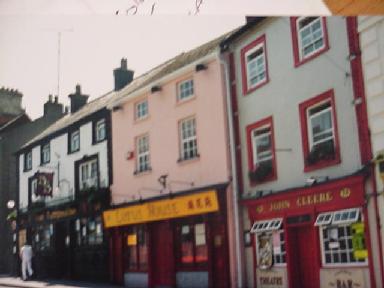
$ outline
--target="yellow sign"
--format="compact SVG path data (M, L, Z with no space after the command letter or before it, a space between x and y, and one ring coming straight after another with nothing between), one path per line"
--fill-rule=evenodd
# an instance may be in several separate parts
M218 211L219 207L216 192L217 191L212 190L205 192L186 196L178 197L174 199L161 200L128 207L115 209L106 211L103 214L105 228L108 228L120 226L169 219L201 214Z
M71 216L76 214L76 212L77 212L75 208L69 208L65 210L61 210L53 211L49 213L47 213L47 218L50 219L57 219Z
M137 245L137 235L135 234L130 234L129 236L128 234L127 241L127 245L129 246L133 246Z

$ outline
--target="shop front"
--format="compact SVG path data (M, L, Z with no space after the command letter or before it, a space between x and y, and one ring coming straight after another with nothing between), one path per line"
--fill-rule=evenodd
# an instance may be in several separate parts
M147 201L143 203L116 208L104 212L104 223L110 237L110 270L113 282L123 284L128 287L229 287L229 265L226 212L226 187L216 187L208 190L185 192L165 198Z
M313 186L300 188L273 194L244 202L248 210L248 214L252 224L251 228L254 264L254 279L256 287L270 288L275 287L306 288L371 287L373 275L366 204L364 194L364 177L360 175L354 175L341 179L329 181Z
M47 204L43 202L31 204L26 212L20 211L19 216L19 249L28 240L32 245L34 252L33 264L36 278L50 278L86 280L99 281L108 281L108 246L104 240L102 218L102 212L109 203L109 189L99 189L96 191L89 191L89 194L79 196L76 200L68 201L63 201L61 204L53 205L54 203Z

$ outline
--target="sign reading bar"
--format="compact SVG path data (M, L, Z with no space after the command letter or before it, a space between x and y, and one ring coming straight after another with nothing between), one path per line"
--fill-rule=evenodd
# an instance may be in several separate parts
M217 198L216 191L212 190L206 192L164 200L155 201L133 206L105 211L103 214L105 228L155 221L201 214L218 211L219 207Z

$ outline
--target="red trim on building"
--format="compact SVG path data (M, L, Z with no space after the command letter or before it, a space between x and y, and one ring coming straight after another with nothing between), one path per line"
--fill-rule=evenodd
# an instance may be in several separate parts
M254 171L256 168L254 164L253 154L252 135L251 135L253 130L257 129L263 126L269 126L270 128L271 133L272 155L272 161L273 165L272 170L272 174L262 181L257 183L251 181L250 184L252 186L263 183L275 180L277 179L276 153L275 148L274 135L273 120L272 116L270 116L247 126L246 129L247 142L248 160L248 167L249 171Z
M292 17L290 18L291 30L292 40L293 50L294 62L294 66L297 67L315 58L321 54L325 52L330 49L329 44L328 35L326 22L326 18L322 16L322 22L324 34L324 47L306 58L300 59L299 45L297 31L297 19L300 17Z
M302 142L304 161L304 172L308 172L320 169L338 164L341 162L339 140L338 134L337 117L333 90L331 89L300 104L299 103L300 119L302 138ZM309 165L306 160L310 152L309 142L307 110L313 106L321 102L325 102L330 101L332 109L332 113L333 121L335 153L334 159L328 160L321 160L314 164Z
M363 165L369 164L373 156L371 143L367 110L367 106L364 83L360 44L359 39L357 17L347 17L347 28L349 44L352 79L354 98L356 100L360 98L361 103L355 106L355 108L357 119L359 142L360 148L361 161ZM380 267L382 283L384 283L384 269L382 243L379 220L376 220L376 228L379 245L378 246L379 249ZM374 208L375 206L376 219L380 219L378 209L377 199L375 199ZM371 177L371 179L374 191L377 191L375 177ZM374 167L370 167L371 175L375 175ZM373 272L371 269L371 281Z
M248 94L254 91L269 82L268 63L267 51L266 42L266 38L265 34L264 34L241 49L241 63L243 94L244 95ZM247 74L247 64L245 58L245 54L250 50L260 44L264 45L263 46L263 50L265 61L265 69L266 77L263 81L259 83L254 87L248 87Z

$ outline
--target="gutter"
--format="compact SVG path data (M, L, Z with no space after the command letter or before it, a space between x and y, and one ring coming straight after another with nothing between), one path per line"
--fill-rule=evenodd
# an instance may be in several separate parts
M233 110L232 106L231 95L229 71L228 63L224 59L221 53L218 56L220 63L224 66L226 92L227 116L229 134L231 165L231 169L233 188L233 201L234 209L235 241L237 268L236 275L237 273L237 287L239 288L243 287L243 265L241 257L242 252L240 243L241 239L240 240L239 209L239 198L238 196L239 192L238 177L236 167L236 163L235 142L234 135Z

